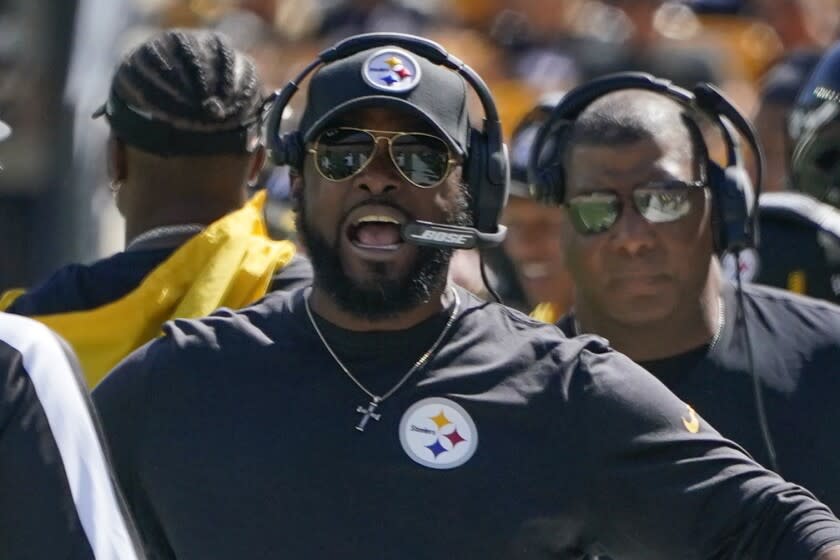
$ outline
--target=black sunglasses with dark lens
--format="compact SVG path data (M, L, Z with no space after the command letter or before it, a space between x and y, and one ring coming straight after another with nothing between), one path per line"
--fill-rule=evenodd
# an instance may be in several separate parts
M321 133L309 151L313 154L316 170L325 178L332 181L340 181L348 179L361 172L374 157L381 139L387 140L389 157L401 175L412 185L423 188L435 187L446 179L453 167L457 163L445 141L437 136L420 132L397 132L340 127L328 129Z
M704 181L687 182L676 180L668 180L644 185L633 190L631 197L633 205L640 215L647 221L654 224L660 224L674 222L683 218L689 214L692 208L693 193L701 192L705 185ZM617 193L610 191L597 191L572 197L565 204L568 210L571 222L576 231L583 235L591 235L606 232L617 222L623 212L624 200Z

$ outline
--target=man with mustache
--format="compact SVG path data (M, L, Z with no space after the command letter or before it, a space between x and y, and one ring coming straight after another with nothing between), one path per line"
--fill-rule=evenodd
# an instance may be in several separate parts
M507 186L506 159L496 108L479 77L436 44L414 36L377 34L350 38L324 53L277 96L268 128L275 161L292 163L300 233L315 270L313 288L271 295L253 307L167 324L164 337L132 354L93 392L113 449L119 477L146 540L161 558L564 558L608 551L629 559L717 557L837 560L840 556L840 522L804 491L760 467L698 418L697 434L683 428L684 405L648 374L592 336L568 341L557 329L445 282L452 248L499 243L505 232L498 224ZM314 69L299 130L280 134L275 125L294 88ZM472 129L466 104L471 86L480 97L486 117L481 128Z

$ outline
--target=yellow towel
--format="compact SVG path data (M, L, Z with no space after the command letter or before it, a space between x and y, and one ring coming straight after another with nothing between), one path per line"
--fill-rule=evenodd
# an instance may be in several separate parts
M254 196L244 207L220 219L190 239L148 275L136 289L120 299L95 309L34 317L56 331L70 343L79 358L89 387L97 385L114 366L131 352L160 334L162 324L169 319L202 317L221 307L239 308L249 305L265 295L275 272L287 264L295 254L295 247L290 241L275 241L268 238L262 212L266 197L264 191ZM9 305L15 296L4 295L0 302Z

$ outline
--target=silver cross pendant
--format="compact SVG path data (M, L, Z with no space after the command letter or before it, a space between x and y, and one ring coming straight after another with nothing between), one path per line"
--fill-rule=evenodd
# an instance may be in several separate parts
M375 397L369 404L367 408L360 406L357 407L356 411L363 415L356 427L356 430L363 432L367 423L371 418L379 422L381 415L375 412L375 411L381 399Z

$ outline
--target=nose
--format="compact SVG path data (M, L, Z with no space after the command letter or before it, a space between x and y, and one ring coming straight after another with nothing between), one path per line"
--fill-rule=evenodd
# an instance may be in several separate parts
M655 243L655 235L654 226L642 217L631 203L625 205L624 209L616 224L612 227L611 236L612 245L618 250L632 256L641 254L651 249Z
M372 195L381 195L398 190L401 183L402 178L391 159L386 139L380 137L377 141L377 148L372 155L371 161L366 165L364 169L355 176L353 182L354 187L366 191Z

